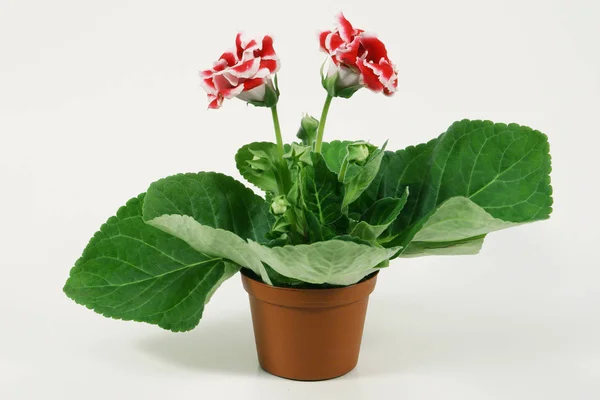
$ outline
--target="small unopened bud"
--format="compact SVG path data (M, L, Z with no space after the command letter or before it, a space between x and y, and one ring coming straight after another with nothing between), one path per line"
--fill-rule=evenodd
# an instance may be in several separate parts
M363 165L366 161L370 154L369 147L363 143L358 144L352 144L348 145L348 159L347 157L348 162L353 162L359 165Z
M290 204L285 197L285 196L282 195L277 197L272 201L271 208L272 213L276 215L280 215L286 212L288 207Z
M301 142L306 146L312 146L313 142L315 141L319 124L319 121L310 115L306 114L301 121L300 128L296 136L303 141Z

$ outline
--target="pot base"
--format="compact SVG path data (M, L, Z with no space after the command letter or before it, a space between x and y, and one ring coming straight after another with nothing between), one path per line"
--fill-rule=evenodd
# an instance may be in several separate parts
M346 287L329 289L293 289L268 286L242 274L243 284L249 295L256 344L259 362L264 370L274 375L289 379L304 381L313 381L337 378L351 371L357 365L369 295L375 287L376 276L354 285Z

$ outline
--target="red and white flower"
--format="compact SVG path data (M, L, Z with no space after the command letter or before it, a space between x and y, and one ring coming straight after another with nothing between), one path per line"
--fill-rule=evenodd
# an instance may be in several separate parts
M319 36L321 50L330 55L333 66L329 68L328 75L339 74L337 82L341 89L353 86L358 84L366 87L375 92L382 92L387 95L393 94L397 88L397 73L394 66L389 59L385 45L374 35L353 27L341 12L337 17L337 28L331 31L322 31Z
M267 98L270 91L272 95L275 91L271 78L279 69L281 63L274 50L272 37L266 34L260 42L254 39L245 41L240 33L236 38L236 50L223 53L217 62L215 62L213 68L201 72L202 85L208 94L209 108L218 109L222 104L223 100L236 97L254 104L259 104Z

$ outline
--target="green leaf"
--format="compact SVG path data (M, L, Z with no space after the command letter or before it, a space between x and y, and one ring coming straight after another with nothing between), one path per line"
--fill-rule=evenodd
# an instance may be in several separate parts
M319 219L314 213L309 210L305 210L305 214L307 222L307 230L309 242L313 243L315 242L327 240L331 239L336 236L335 230L328 226L321 223Z
M278 185L274 168L269 159L277 156L277 144L268 142L254 142L241 147L238 151L235 157L236 165L241 175L248 181L264 191L269 191L274 193L278 193ZM264 157L256 156L257 152L262 152Z
M327 166L332 171L337 175L340 171L342 163L347 154L347 146L354 142L348 141L340 141L336 140L331 142L323 142L322 145L321 153L326 162Z
M243 239L250 239L260 242L266 242L265 236L270 230L274 218L269 212L269 205L264 200L242 184L229 176L212 172L201 172L174 175L152 183L149 187L144 205L144 220L149 221L163 215L188 215L203 225L232 232Z
M435 139L427 143L409 147L395 152L386 151L382 160L378 173L369 186L361 195L357 201L351 205L350 210L355 213L362 214L377 200L388 197L395 198L401 197L408 187L410 195L404 207L397 219L393 222L385 236L395 236L411 225L421 198L423 188L426 184L432 150L438 140Z
M198 252L183 241L144 223L142 219L142 207L144 199L144 194L132 199L104 224L91 240L72 270L64 288L66 295L75 301L107 317L151 323L172 331L187 331L195 327L201 318L204 306L221 283L238 271L239 267L222 259Z
M270 282L262 265L249 251L244 239L250 239L263 243L267 241L266 236L270 231L275 219L269 212L269 204L239 182L225 175L209 172L202 172L175 175L150 184L144 204L144 220L156 227L184 240L196 249L211 255L227 258L242 266L250 269L262 276L266 283Z
M509 222L495 218L472 201L465 197L459 196L449 199L440 205L415 234L412 240L416 242L449 242L462 240L518 225L517 223Z
M354 284L376 270L377 266L395 254L400 248L386 249L358 244L350 241L330 240L304 245L287 246L270 248L252 241L249 242L252 248L264 263L281 275L308 283L317 284L348 285Z
M385 144L382 149L377 149L372 152L364 165L360 166L352 164L348 165L348 171L344 180L344 185L345 191L341 209L347 209L349 205L359 198L362 193L369 187L379 171L384 152Z
M251 270L262 278L266 283L271 284L267 273L260 260L250 248L247 242L234 233L221 229L216 229L206 225L202 225L191 217L186 215L163 215L147 221L148 224L184 241L197 251L217 257L232 261L236 264Z
M424 216L444 201L455 196L463 196L470 199L495 217L506 221L519 222L533 221L548 218L551 211L552 198L549 174L551 169L550 165L549 146L546 135L527 127L514 124L509 125L487 121L474 121L464 120L455 123L440 137L432 153L432 158L436 162L431 164L429 184L424 192L422 204L419 210L419 217Z
M483 236L452 242L411 242L407 247L398 257L409 258L433 255L474 255L479 253L484 241L484 234Z
M491 232L519 225L519 223L509 222L495 218L466 197L458 196L449 199L436 208L434 212L412 228L408 236L413 238L403 252L402 256L428 255L432 254L441 255L453 255L474 254L478 253L487 234Z
M432 161L428 177L428 184L423 187L422 200L415 214L410 228L390 244L401 244L406 246L426 226L432 213L438 213L438 206L443 210L442 203L455 197L465 197L492 217L506 222L525 223L548 218L551 211L550 160L547 137L538 131L515 124L495 124L489 121L472 121L464 120L455 123L439 138L431 153ZM477 218L483 218L478 210L462 205ZM489 231L496 230L488 218L483 220L490 225ZM455 214L459 208L455 203L451 203ZM450 218L452 214L446 211L446 218Z
M332 225L342 217L341 207L343 196L343 186L338 180L337 175L328 168L321 154L315 153L311 153L313 166L305 166L302 170L301 174L302 188L301 192L304 203L306 207L317 219L319 224L324 225Z
M384 198L377 201L361 216L361 219L349 235L359 237L368 241L373 242L384 232L393 221L397 218L407 201L408 195L408 189L407 187L401 198Z
M404 253L415 252L417 248L426 249L428 254L439 253L450 254L478 249L483 238L471 239L460 239L473 243L434 242L409 244L437 211L443 212L434 218L450 218L457 212L459 203L478 219L482 214L470 206L464 206L464 200L448 203L454 207L450 213L446 208L437 209L447 200L457 197L467 198L492 218L515 223L529 222L547 218L551 212L550 159L547 137L538 131L515 124L495 124L489 121L472 121L464 120L455 123L439 138L423 144L393 153L387 151L377 177L351 208L355 213L380 198L396 196L408 186L411 195L399 216L383 236L387 237L384 246L405 246ZM482 231L496 230L493 223Z

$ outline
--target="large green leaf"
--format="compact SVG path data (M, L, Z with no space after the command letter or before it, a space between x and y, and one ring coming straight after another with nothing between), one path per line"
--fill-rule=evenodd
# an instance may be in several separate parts
M361 216L360 220L353 229L350 235L375 243L376 240L398 216L406 203L409 193L407 187L401 198L385 198L377 200L372 206L367 209L365 213Z
M341 205L343 198L343 186L338 180L337 175L328 168L321 154L316 153L312 153L312 166L308 165L303 168L301 174L302 189L301 194L306 207L316 218L320 224L324 226L333 224L342 217Z
M400 253L399 257L406 258L419 257L433 255L439 256L442 255L474 255L479 253L483 244L484 238L483 236L452 242L412 242Z
M474 202L465 197L457 196L449 199L440 205L415 234L412 240L418 242L448 242L457 241L489 233L498 230L516 226L518 223L508 222L495 218Z
M270 231L274 218L268 211L269 206L265 201L239 182L225 175L214 173L202 172L176 175L160 180L152 184L148 190L144 204L144 220L150 224L183 240L199 251L219 257L225 257L258 274L268 283L271 283L262 265L250 251L244 239L250 239L263 243L267 241L265 235Z
M250 239L260 242L266 242L265 236L270 230L274 218L269 212L269 205L259 196L231 177L222 174L211 172L202 172L175 175L162 179L151 184L148 190L144 204L144 220L148 221L163 215L188 215L203 225L232 232L243 239Z
M64 287L64 292L76 302L108 317L150 323L174 331L186 331L195 327L201 318L204 306L221 283L239 270L238 266L219 258L198 252L183 241L144 223L142 219L143 194L131 200L106 222L94 236L73 268Z
M356 283L369 274L375 271L377 266L395 254L400 248L387 249L358 244L351 241L331 240L304 245L287 246L270 248L249 240L251 247L264 263L281 275L308 283L317 284L348 285Z
M438 252L451 254L477 248L483 239L478 237L472 239L462 238L460 243L440 242L436 245L429 241L427 246L417 244L409 246L413 238L445 201L457 197L467 198L492 218L515 223L529 222L547 218L551 210L550 163L549 148L546 136L538 131L514 124L495 124L489 121L472 121L465 120L455 123L440 137L429 142L392 153L387 151L377 177L351 208L355 213L382 197L397 197L399 192L408 186L411 194L399 216L383 236L388 238L383 244L387 246L403 245L405 253L418 248L427 248L430 255L434 246ZM454 207L445 209L434 218L453 218L458 209L454 203L450 203ZM473 219L482 215L472 207L467 207ZM489 232L496 229L492 226L482 230ZM467 246L469 240L474 241Z
M318 217L310 210L305 210L304 214L306 218L306 228L308 236L308 241L312 243L331 239L337 235L337 234L333 227L327 225L323 225L320 221Z
M475 254L479 252L486 234L495 231L515 226L519 223L503 221L492 216L472 201L465 197L457 196L447 200L439 206L430 216L423 219L421 224L415 225L409 235L412 239L407 247L403 252L401 256L428 255L432 254L441 255L452 255Z
M368 188L364 191L356 202L352 204L350 208L353 213L364 214L377 200L388 197L395 198L401 197L405 191L409 190L410 195L398 218L394 221L384 236L389 237L394 237L411 225L420 201L423 187L427 185L427 176L430 163L431 152L438 139L434 139L429 142L394 152L386 151L377 175Z
M266 283L271 284L269 277L261 261L250 248L247 242L235 234L226 230L218 229L205 225L199 223L191 217L186 215L163 215L147 221L148 224L174 236L184 241L198 251L212 256L219 257L230 260L236 264L251 270L261 277Z
M506 221L525 222L548 218L551 211L552 198L549 173L551 169L547 136L528 127L512 124L493 123L489 121L474 121L465 120L454 123L445 133L441 135L432 152L432 162L427 186L424 191L418 218L425 216L447 199L456 196L466 196L493 216Z

